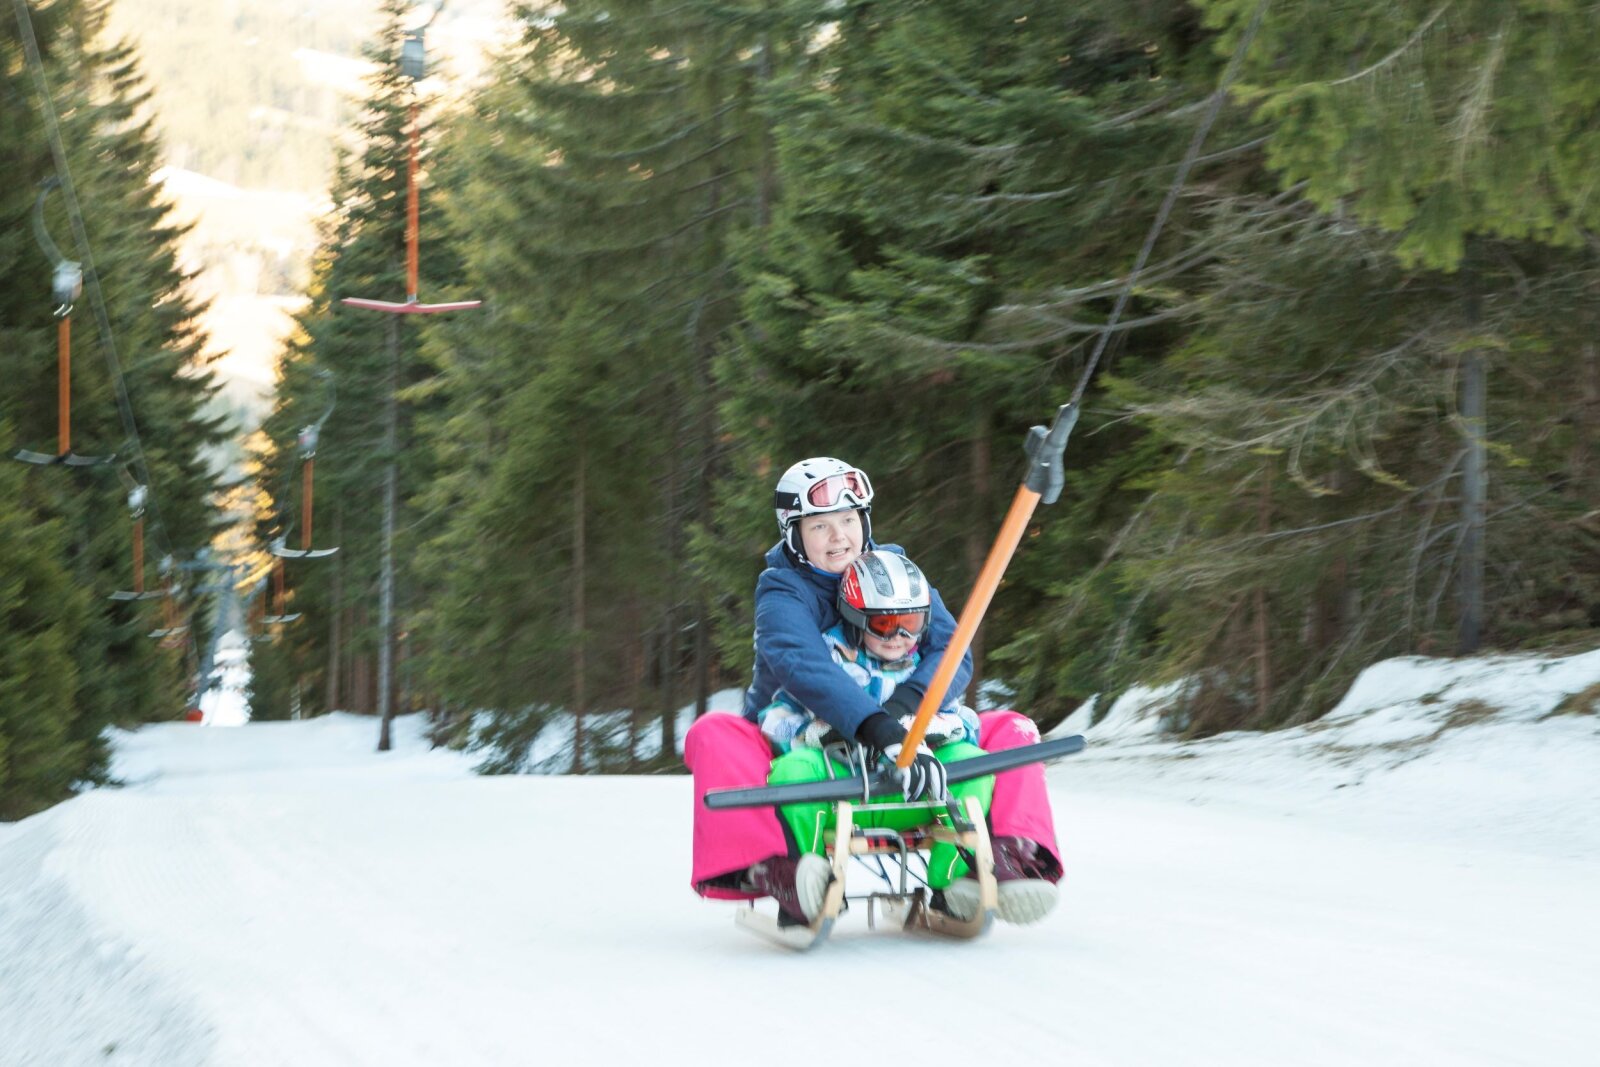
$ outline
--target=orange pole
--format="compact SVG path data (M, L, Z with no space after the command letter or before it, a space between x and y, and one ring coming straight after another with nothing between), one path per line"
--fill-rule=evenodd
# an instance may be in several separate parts
M419 205L417 185L418 151L418 105L414 102L410 105L409 114L410 125L408 161L408 209L406 233L407 251L407 284L408 302L418 301L419 281Z
M141 517L135 519L133 533L133 542L134 592L142 594L144 590L144 572L143 557L144 553L143 530L143 521Z
M307 551L311 550L312 536L313 502L313 459L307 458L303 464L303 516L301 546L303 550Z
M909 767L932 719L942 702L1029 522L1042 495L1024 485L1018 491L985 564L965 605L950 643L944 652L932 682L922 699L897 761L899 768Z
M276 561L274 572L277 608L276 613L279 617L284 615L285 599L282 557Z
M71 411L70 404L71 390L70 371L71 367L70 346L70 315L64 315L59 319L58 330L58 419L59 435L58 442L59 454L64 456L71 451Z

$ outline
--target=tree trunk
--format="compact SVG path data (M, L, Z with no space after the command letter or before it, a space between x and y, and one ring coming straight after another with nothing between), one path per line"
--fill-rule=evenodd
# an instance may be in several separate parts
M372 698L371 657L364 652L351 657L351 665L353 700L353 709L363 714L370 714L374 709ZM366 613L364 609L359 614L361 626L365 627Z
M677 619L682 586L679 560L682 554L683 521L679 513L679 503L683 426L682 420L672 416L672 445L665 488L665 510L668 533L668 575L664 616L660 626L661 639L657 650L660 686L659 759L662 766L670 765L676 750L676 674L679 665ZM669 394L666 411L676 413L678 406L675 397Z
M1582 399L1578 406L1574 421L1575 429L1570 463L1574 487L1581 497L1592 502L1600 502L1600 464L1596 463L1595 457L1600 448L1600 348L1591 342L1583 344L1579 374Z
M1254 599L1254 636L1255 640L1256 726L1261 727L1267 724L1272 695L1272 680L1268 617L1268 598L1266 585L1264 581L1256 586ZM1258 531L1264 534L1271 531L1272 472L1270 466L1263 466L1263 479L1258 502Z
M771 123L762 123L761 135L759 173L757 188L756 226L761 235L763 250L765 247L765 236L771 225L772 206L776 198L776 151L774 134ZM771 33L763 34L759 46L759 57L757 71L758 91L764 91L772 80L773 71Z
M329 562L332 567L329 602L329 656L325 697L325 710L330 712L338 709L341 693L340 679L341 663L341 624L343 615L342 598L342 559L337 553ZM334 533L335 545L339 544L342 533L342 506L335 511Z
M623 632L641 635L641 639L624 643L624 652L627 663L627 687L629 712L627 758L624 764L627 770L634 771L638 768L640 751L649 716L647 709L651 694L648 682L648 667L652 652L647 639L651 629L643 625L644 608L638 594L628 596L622 622Z
M574 496L573 546L574 563L572 597L573 630L576 637L573 660L573 713L574 729L571 774L583 774L584 726L587 698L586 659L586 535L585 530L586 490L586 459L585 444L580 430Z
M378 751L389 751L392 746L391 726L393 715L393 636L394 575L393 546L397 504L398 388L400 354L398 316L390 316L388 324L389 362L384 440L385 463L379 598L378 670L378 713L381 719Z
M969 569L968 589L972 588L986 561L990 547L989 532L994 520L990 512L993 429L988 405L982 405L977 413L976 430L970 454L969 476L972 490L971 497L973 520L969 521L966 552ZM973 667L972 675L965 694L965 703L974 708L979 707L979 692L982 681L985 645L984 628L980 626L970 645Z
M1463 356L1460 389L1460 412L1467 443L1462 489L1462 515L1463 531L1460 553L1458 654L1466 655L1479 651L1484 610L1485 536L1487 486L1486 409L1486 363L1482 351L1474 350Z
M709 711L710 679L710 658L709 635L710 628L709 609L704 596L696 599L695 611L694 669L696 698L695 703L695 719L702 717Z

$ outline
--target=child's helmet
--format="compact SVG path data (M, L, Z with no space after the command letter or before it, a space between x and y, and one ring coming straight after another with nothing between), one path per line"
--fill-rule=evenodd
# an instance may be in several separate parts
M864 541L870 541L870 505L874 495L871 483L864 471L832 457L813 457L794 464L779 478L774 495L775 513L780 530L792 552L800 559L805 559L797 520L805 516L856 509L861 513Z
M930 588L919 568L902 554L886 551L870 551L862 554L842 573L837 598L838 611L847 626L887 639L902 635L918 639L926 628L931 608Z

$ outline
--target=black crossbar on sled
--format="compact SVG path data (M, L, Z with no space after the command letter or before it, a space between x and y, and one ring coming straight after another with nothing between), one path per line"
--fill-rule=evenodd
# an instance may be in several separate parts
M868 783L861 776L772 786L711 790L704 796L706 808L716 810L849 800L898 795L900 791L900 776L895 770L876 774ZM1080 752L1087 743L1081 734L986 754L946 764L948 780L953 783L1010 770L1033 763L1050 761Z

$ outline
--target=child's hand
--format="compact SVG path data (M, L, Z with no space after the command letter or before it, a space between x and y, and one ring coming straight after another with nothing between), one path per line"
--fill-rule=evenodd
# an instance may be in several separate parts
M901 779L903 793L907 800L913 801L921 799L940 801L947 799L948 778L946 768L933 755L925 743L918 746L913 762L906 768L895 768ZM901 753L907 734L906 728L884 711L869 716L857 727L857 741L879 752L892 765Z
M907 767L896 769L901 779L903 794L908 801L926 800L943 801L948 798L948 776L946 767L937 760L927 745L919 745L912 761ZM897 762L903 746L897 743L883 749L884 760L892 765Z

